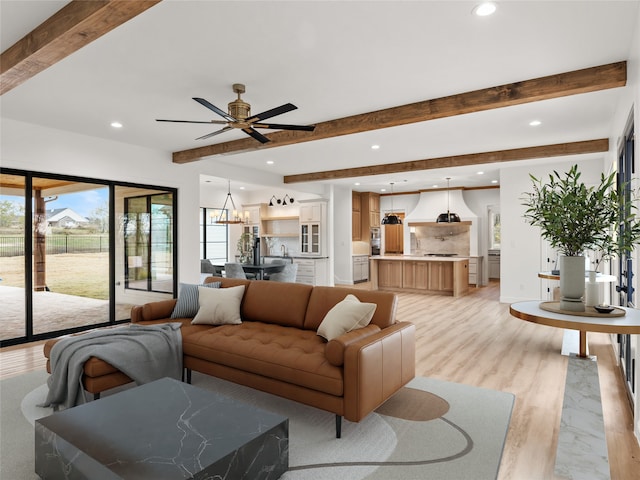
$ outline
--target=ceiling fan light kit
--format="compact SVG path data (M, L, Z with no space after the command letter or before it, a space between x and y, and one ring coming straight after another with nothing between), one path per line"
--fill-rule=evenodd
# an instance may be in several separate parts
M228 104L228 113L224 111L203 98L193 97L194 100L226 120L199 121L156 119L156 121L163 122L186 123L199 123L225 125L223 128L197 138L196 140L206 139L234 129L239 129L261 143L268 143L270 140L255 129L275 129L284 130L311 131L315 130L315 125L302 125L263 123L261 122L275 116L297 109L295 105L288 103L255 115L250 114L251 105L243 100L240 96L246 91L245 84L233 84L232 89L237 94L237 98Z

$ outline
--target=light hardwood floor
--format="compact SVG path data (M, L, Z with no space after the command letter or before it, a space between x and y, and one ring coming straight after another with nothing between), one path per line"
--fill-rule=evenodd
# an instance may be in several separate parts
M508 304L499 304L499 284L493 281L488 287L472 288L469 295L456 299L442 296L400 293L397 319L413 322L417 328L416 375L425 376L513 393L516 399L499 474L499 480L554 480L554 467L568 357L560 355L563 332L558 329L524 322L509 315ZM589 333L588 338L590 354L597 356L607 443L612 480L626 480L640 477L640 448L633 434L632 415L608 335ZM0 379L46 367L40 343L0 349ZM368 284L359 284L358 288L369 288Z

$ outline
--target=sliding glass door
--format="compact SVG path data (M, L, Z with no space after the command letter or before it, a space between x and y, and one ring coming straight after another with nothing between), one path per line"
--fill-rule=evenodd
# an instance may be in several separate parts
M0 169L0 302L3 310L0 323L0 346L19 343L129 320L132 306L156 300L171 298L176 294L176 192L172 189L135 185L126 185L93 180Z

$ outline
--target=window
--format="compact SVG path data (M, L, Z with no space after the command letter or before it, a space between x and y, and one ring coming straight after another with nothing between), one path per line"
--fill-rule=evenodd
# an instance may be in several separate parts
M490 205L488 208L489 232L489 249L500 249L501 243L501 232L500 213L499 206L495 205Z
M201 208L200 211L200 259L209 259L213 264L217 263L221 264L227 262L228 258L228 225L224 224L219 224L212 222L212 218L220 214L221 209Z

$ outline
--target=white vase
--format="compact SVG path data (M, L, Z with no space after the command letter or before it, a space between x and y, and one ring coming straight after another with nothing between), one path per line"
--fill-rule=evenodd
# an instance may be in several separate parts
M560 309L572 311L583 312L584 310L583 296L585 292L585 260L583 256L563 256L560 257Z
M588 280L585 287L585 306L593 307L594 306L600 304L599 286L596 280L597 271L590 270L588 273Z

